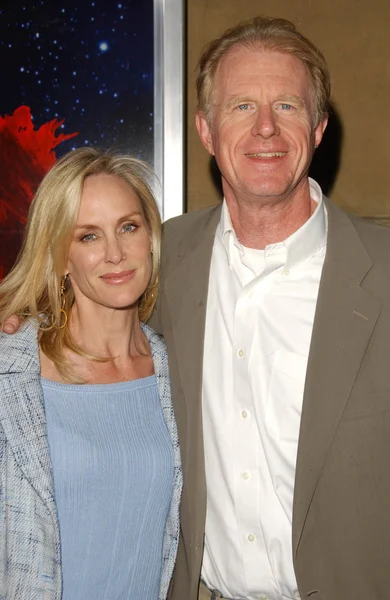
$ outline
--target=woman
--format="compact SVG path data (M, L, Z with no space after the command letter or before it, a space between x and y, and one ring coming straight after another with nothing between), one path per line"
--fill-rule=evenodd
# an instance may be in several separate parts
M14 268L0 286L0 320L16 313L28 318L16 336L0 336L0 597L11 599L114 600L166 598L178 544L178 512L182 481L177 434L171 403L166 348L159 336L143 323L151 315L157 290L160 236L160 217L147 179L149 173L145 165L132 158L84 148L65 155L44 178L31 205L24 244Z

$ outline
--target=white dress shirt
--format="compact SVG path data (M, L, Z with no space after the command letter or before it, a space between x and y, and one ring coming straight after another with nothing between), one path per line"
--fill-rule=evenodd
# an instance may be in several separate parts
M320 187L310 179L310 195L318 205L309 220L284 242L269 245L263 250L247 249L240 244L233 229L227 206L224 202L213 248L207 305L203 376L203 417L207 494L207 510L202 577L210 588L216 588L227 598L255 600L282 600L299 598L292 558L292 511L296 458L304 385L318 291L326 249L327 217Z

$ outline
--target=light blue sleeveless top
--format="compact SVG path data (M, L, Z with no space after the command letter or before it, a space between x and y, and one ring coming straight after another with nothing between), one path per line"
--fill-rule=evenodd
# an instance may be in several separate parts
M82 385L59 384L41 378L43 389L55 494L60 530L63 583L63 600L154 600L158 598L162 561L163 535L172 495L173 477L173 449L165 423L159 399L155 375L143 379L112 384Z

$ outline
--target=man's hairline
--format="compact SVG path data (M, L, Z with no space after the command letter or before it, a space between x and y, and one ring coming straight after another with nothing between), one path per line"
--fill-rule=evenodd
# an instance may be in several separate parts
M300 58L291 52L285 51L282 49L270 49L266 48L261 40L255 41L238 40L232 44L226 52L222 55L220 57L211 78L212 84L210 98L212 97L214 90L214 84L216 76L221 64L222 60L237 46L247 47L254 52L258 51L266 53L277 53L295 57L304 67L309 77L311 92L311 99L313 103L312 120L313 128L316 129L323 120L329 116L329 114L327 110L318 111L316 105L316 98L314 82L312 75L306 63ZM199 97L196 114L204 118L210 130L213 131L213 108L219 105L210 103L210 107L203 109L199 106Z

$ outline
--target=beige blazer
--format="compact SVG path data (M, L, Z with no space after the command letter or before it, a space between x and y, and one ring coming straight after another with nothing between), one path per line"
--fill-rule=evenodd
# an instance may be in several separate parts
M297 459L292 528L292 553L301 600L385 600L390 598L390 230L345 214L327 201L329 227L327 250L318 298L304 394ZM220 215L220 206L183 215L166 223L164 233L160 295L152 325L164 335L168 348L174 402L181 446L184 481L181 515L181 536L178 558L169 600L196 600L202 559L206 504L206 491L203 448L201 395L203 348L209 269L214 236Z

